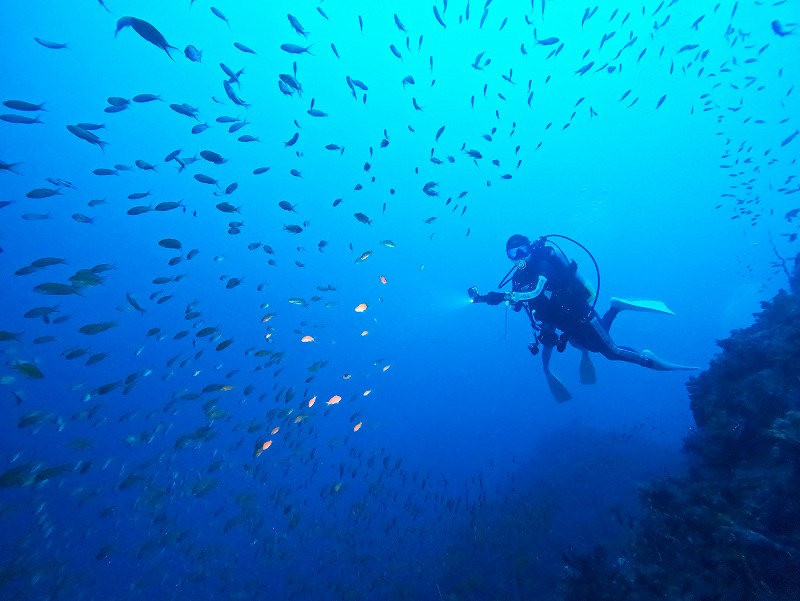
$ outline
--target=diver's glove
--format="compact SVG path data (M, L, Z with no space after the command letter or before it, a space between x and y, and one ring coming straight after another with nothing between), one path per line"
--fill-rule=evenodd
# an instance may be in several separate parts
M506 300L506 295L501 292L489 292L484 296L486 304L493 305L498 305Z

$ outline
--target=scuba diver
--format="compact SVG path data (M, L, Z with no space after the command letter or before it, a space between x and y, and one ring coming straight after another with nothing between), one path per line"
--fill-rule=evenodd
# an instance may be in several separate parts
M495 292L479 295L476 286L467 290L472 302L496 305L505 302L518 312L524 310L529 319L534 332L535 341L528 346L533 355L538 354L541 343L543 366L549 388L556 400L563 403L571 398L569 391L550 370L550 361L554 347L559 352L563 352L568 342L581 351L580 380L584 385L596 382L595 370L589 352L600 353L608 359L625 361L656 370L692 370L697 368L670 363L658 357L648 350L639 352L629 347L617 346L608 333L617 314L624 310L674 314L663 302L648 300L628 300L612 297L609 309L601 318L595 310L597 295L590 285L578 274L576 261L568 259L566 255L551 239L563 238L579 246L592 258L597 272L597 289L599 293L600 279L599 270L593 256L583 245L568 237L555 234L544 236L533 242L523 235L515 234L508 239L506 246L507 255L515 264L499 284L500 289L512 280L511 293Z

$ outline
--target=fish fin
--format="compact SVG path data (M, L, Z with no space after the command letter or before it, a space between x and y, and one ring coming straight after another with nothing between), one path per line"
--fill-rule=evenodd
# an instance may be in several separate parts
M179 52L180 53L179 49L173 46L169 45L168 45L164 47L164 49L169 58L174 61L175 60L171 54L170 55L170 50L175 50Z

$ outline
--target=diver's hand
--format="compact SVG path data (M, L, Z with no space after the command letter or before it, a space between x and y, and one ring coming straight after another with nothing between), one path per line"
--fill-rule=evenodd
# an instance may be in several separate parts
M505 301L505 294L501 292L490 292L483 296L486 299L485 302L490 305L498 305Z

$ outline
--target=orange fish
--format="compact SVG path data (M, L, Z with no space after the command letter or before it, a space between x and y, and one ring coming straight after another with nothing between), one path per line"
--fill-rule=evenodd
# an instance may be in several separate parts
M267 450L272 444L272 440L267 440L269 441L264 442L262 446L262 450Z
M301 342L306 343L311 342L315 342L315 340L312 336L308 335L301 337Z
M278 433L280 429L280 427L276 427L272 429L271 434L274 435Z
M387 280L385 276L381 275L379 279L382 284L387 284Z
M369 332L366 330L365 330L361 332L361 336L363 337L368 335Z
M362 423L361 421L354 426L353 431L356 432L361 429Z
M366 303L362 303L355 307L355 311L360 313L366 311L366 310L368 307Z
M368 389L363 392L362 396L367 396L371 393L371 389Z
M308 402L308 407L312 407L314 404L316 400L316 396L313 396Z
M294 419L294 423L296 424L299 423L304 420L306 416L300 415L299 415Z
M266 333L264 337L266 338L264 339L268 339L267 340L271 338L272 334L273 333L267 332L269 333Z
M390 367L390 365L387 365L382 368L383 373L384 372L386 372Z
M333 395L327 402L328 405L332 405L337 404L342 400L342 397L338 395Z

